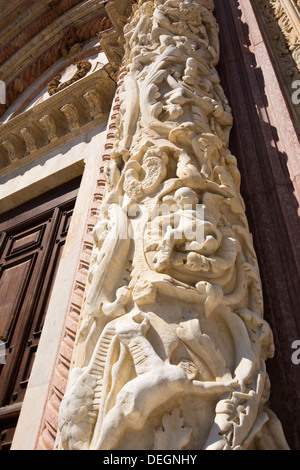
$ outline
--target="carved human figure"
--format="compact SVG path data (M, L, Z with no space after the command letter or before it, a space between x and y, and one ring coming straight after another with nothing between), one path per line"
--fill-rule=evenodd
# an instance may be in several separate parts
M155 227L158 233L163 231L164 233L161 243L153 243L150 237L150 245L145 249L154 248L158 250L154 260L156 271L162 271L170 264L173 251L177 246L178 251L185 252L189 251L199 253L203 255L209 254L213 252L220 246L221 234L213 224L209 221L204 219L204 214L203 205L198 204L198 197L194 190L188 187L182 187L176 191L173 198L168 197L168 204L173 203L170 208L173 212L168 213L159 217L158 226ZM201 269L206 270L204 264ZM171 223L166 224L166 221Z

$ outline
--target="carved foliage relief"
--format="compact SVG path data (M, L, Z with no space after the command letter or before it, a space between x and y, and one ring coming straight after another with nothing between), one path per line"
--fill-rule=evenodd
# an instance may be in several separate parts
M261 285L257 262L239 189L240 177L236 160L227 146L233 118L215 67L219 59L218 27L213 14L213 0L140 0L133 10L131 21L125 27L125 59L127 74L121 89L121 106L112 160L106 168L107 189L98 223L93 231L95 243L78 343L84 344L84 358L71 370L68 387L60 411L59 424L61 449L277 449L287 448L280 424L267 405L270 387L264 361L273 355L273 341L269 325L264 321Z
M300 110L298 104L297 93L292 91L299 89L300 67L300 4L299 0L254 0L253 5L258 19L267 43L269 43L271 55L273 58L274 64L290 111L294 117L294 122L299 135Z
M293 0L281 1L283 0L273 0L269 1L263 0L256 0L257 3L262 13L277 54L282 64L282 69L286 76L291 82L299 78L300 66L299 26L296 19L297 28L294 26L293 17L289 15L292 10L299 23L300 6L300 2Z

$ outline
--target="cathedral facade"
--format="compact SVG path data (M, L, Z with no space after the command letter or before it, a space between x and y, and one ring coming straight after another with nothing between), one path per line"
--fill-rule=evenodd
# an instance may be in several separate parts
M299 220L300 183L300 87L299 70L300 6L297 0L44 0L40 1L14 0L1 2L0 103L0 442L2 450L113 450L130 449L161 450L212 449L217 450L300 449L299 369L300 365L299 284L300 255Z

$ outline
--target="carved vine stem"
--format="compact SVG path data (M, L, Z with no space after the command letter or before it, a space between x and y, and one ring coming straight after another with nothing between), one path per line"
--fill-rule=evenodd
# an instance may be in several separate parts
M140 0L133 10L132 20L125 26L125 61L127 72L120 94L121 105L112 159L106 170L107 181L106 194L94 232L94 247L78 343L84 344L84 357L74 365L60 411L59 424L61 449L248 449L287 448L280 424L268 407L269 385L264 361L273 354L272 333L264 319L260 275L239 189L240 178L236 159L227 147L233 118L216 70L219 57L218 27L213 16L213 0Z

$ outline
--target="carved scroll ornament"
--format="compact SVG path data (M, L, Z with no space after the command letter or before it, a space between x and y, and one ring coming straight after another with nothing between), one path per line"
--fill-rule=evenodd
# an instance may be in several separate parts
M50 96L51 96L59 91L60 91L69 86L78 80L82 78L87 75L87 74L90 70L92 66L90 62L87 60L81 60L75 64L77 68L77 70L74 74L69 80L61 82L62 75L60 74L51 81L48 86L48 92Z
M255 0L263 15L264 21L268 29L270 38L279 59L282 65L282 70L289 81L289 85L293 80L299 78L300 66L300 51L299 38L300 28L299 24L300 8L300 4L298 0L273 0L269 1L265 0Z
M215 67L219 58L218 26L213 15L213 0L139 0L131 21L125 28L125 58L128 72L121 91L121 107L112 161L107 168L107 193L94 234L95 243L79 339L85 346L85 357L71 370L68 387L60 410L59 424L61 449L287 449L280 423L268 407L269 383L264 361L273 355L272 333L264 318L260 275L239 189L240 179L236 159L227 148L232 116Z

